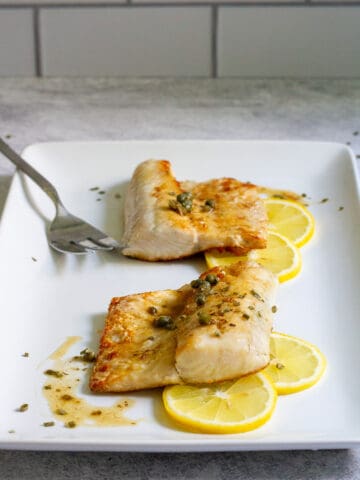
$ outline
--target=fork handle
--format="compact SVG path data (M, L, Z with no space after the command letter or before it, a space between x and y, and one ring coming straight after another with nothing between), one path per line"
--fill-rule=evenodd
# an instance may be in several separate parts
M0 152L5 156L13 163L17 166L17 168L30 177L53 201L57 209L60 210L65 209L60 198L58 193L55 187L44 177L11 148L11 147L0 138Z

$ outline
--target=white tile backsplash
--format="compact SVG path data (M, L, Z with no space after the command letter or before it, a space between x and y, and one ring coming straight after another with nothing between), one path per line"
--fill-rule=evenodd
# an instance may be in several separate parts
M129 7L117 8L102 8L42 9L40 13L40 31L43 75L52 76L60 75L79 76L84 75L93 76L209 76L211 69L211 12L209 7L194 7L189 9L185 7L145 7L133 8Z
M32 75L63 76L198 76L283 77L360 77L360 0L0 0L0 76Z
M31 76L35 74L35 61L34 46L33 23L33 13L31 9L0 9L0 76L22 76L26 75Z
M218 21L218 76L287 76L316 77L320 76L347 77L360 76L360 7L283 7L220 7Z

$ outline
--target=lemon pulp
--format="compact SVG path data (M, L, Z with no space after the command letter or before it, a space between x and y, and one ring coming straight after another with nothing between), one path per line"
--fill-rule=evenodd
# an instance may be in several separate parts
M269 198L264 200L265 207L267 212L269 223L269 228L274 231L286 237L294 243L298 248L304 245L310 240L313 235L315 227L315 222L313 216L307 208L301 204L294 201Z
M277 396L276 390L267 376L262 373L258 373L243 377L239 379L212 384L196 386L188 385L178 385L166 387L163 392L163 399L165 408L169 415L181 423L205 432L214 433L230 433L245 432L260 427L270 418L275 408Z
M267 247L263 249L252 250L245 256L238 256L233 254L227 250L212 249L205 252L206 263L210 269L216 266L226 266L240 261L249 260L254 260L277 275L280 282L286 281L294 277L300 272L302 265L301 255L299 250L292 242L282 235L275 232L269 232L268 236Z
M320 379L324 372L326 367L326 360L324 356L316 346L299 338L280 333L275 332L271 334L270 342L271 360L269 365L263 370L272 380L279 394L288 394L297 392L308 388L314 385Z

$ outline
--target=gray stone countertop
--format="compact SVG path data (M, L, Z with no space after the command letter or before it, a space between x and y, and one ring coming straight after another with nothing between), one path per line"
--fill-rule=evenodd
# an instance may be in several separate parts
M218 79L53 79L0 79L0 133L17 151L34 142L80 140L162 139L254 139L334 141L349 144L359 159L360 150L360 80L310 80ZM360 479L360 448L351 450L169 454L0 451L0 480L49 479L53 480L125 478L129 480L136 479L258 479L265 480ZM0 213L3 208L13 169L5 159L0 158Z

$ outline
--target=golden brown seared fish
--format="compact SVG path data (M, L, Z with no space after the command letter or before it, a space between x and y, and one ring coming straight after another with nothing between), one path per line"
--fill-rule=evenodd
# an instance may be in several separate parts
M272 308L277 281L272 273L255 263L246 261L224 268L217 267L206 273L191 287L187 285L178 290L169 290L133 295L112 299L98 355L90 381L90 389L99 392L115 392L128 391L179 383L208 383L239 377L259 370L268 364L270 335L272 324ZM171 323L159 326L159 318L171 317Z
M265 367L270 359L269 343L272 326L272 307L274 303L277 280L271 272L254 262L240 262L225 268L217 267L202 275L202 279L214 274L220 281L207 292L199 292L199 288L193 290L192 295L188 298L183 313L187 319L178 323L177 346L175 356L177 372L185 383L208 383L235 378L257 371ZM202 302L204 296L204 305L197 305Z
M233 178L221 178L202 183L188 182L179 183L172 174L170 163L165 160L149 160L138 165L130 182L125 199L124 216L123 254L129 256L151 261L177 259L213 248L226 247L244 251L266 247L267 226L268 222L264 204L257 186L249 183L243 183ZM177 200L177 195L186 192L192 193L192 210L187 212Z
M90 389L97 392L119 392L143 389L178 383L180 379L175 367L174 361L176 345L176 337L173 330L161 328L154 328L153 321L159 316L177 316L183 307L188 289L183 290L168 290L137 294L112 299L109 308L105 326L100 343L99 351L90 380ZM156 314L152 313L152 309L156 309Z

